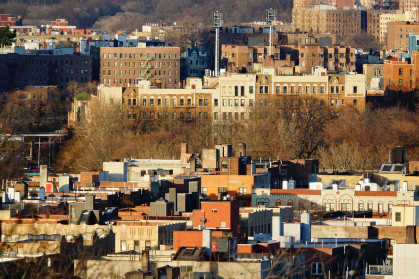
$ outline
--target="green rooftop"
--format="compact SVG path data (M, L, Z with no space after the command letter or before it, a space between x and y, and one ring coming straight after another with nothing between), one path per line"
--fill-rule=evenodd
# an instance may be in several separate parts
M80 93L73 98L76 100L89 100L89 94L86 92L82 92Z

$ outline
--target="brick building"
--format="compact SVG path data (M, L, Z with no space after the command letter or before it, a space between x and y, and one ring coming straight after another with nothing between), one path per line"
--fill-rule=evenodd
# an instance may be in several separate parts
M338 36L353 36L357 34L361 31L367 31L367 12L363 10L343 9L327 9L320 6L316 6L312 8L304 8L298 9L294 8L292 12L292 20L295 31L315 33L325 33L329 32Z
M389 22L387 25L387 43L386 45L388 50L394 50L409 51L409 35L419 35L419 23L401 22Z
M405 11L411 11L415 8L419 7L419 0L399 0L399 9Z
M0 54L0 89L5 90L28 86L51 86L49 85L65 86L70 82L88 83L92 81L92 59L90 56L74 55L44 55L40 54L32 55L6 54Z
M419 88L419 52L415 50L412 54L411 59L406 59L403 61L400 59L389 60L385 60L384 65L384 89L395 90L399 90L408 92Z
M102 47L100 50L100 83L110 86L127 86L130 84L136 84L139 80L146 79L150 80L153 87L162 88L180 88L180 48L176 47Z
M211 122L212 118L212 90L208 89L202 89L201 82L196 82L184 89L156 89L133 87L127 87L122 89L122 106L126 113L127 119L133 121L138 121L142 120L149 121L175 120L194 121L198 120L207 122Z
M22 19L19 15L19 17L13 17L9 14L0 14L0 27L9 26L22 26Z
M377 40L381 39L380 38L380 27L381 29L380 21L380 17L383 13L384 14L389 12L385 10L367 10L367 33L373 37Z

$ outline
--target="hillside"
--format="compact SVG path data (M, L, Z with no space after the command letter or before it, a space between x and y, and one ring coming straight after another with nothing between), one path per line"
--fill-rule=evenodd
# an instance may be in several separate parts
M83 28L94 28L102 31L113 32L119 29L130 31L140 27L143 23L164 21L169 22L176 21L180 22L184 21L201 22L205 24L211 24L211 11L218 10L224 13L225 23L239 22L262 21L264 17L265 9L271 7L277 10L279 20L289 21L291 16L292 0L275 1L271 0L232 0L228 1L218 0L136 0L61 0L0 0L0 13L9 13L16 16L23 16L25 26L31 24L41 25L57 18L67 18L70 24Z

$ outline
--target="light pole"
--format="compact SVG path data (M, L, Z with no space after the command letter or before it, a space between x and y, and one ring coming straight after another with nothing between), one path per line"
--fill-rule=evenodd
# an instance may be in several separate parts
M269 56L273 55L272 54L272 24L275 19L276 11L271 8L267 9L266 8L265 14L265 18L266 22L269 26Z
M219 11L215 11L212 13L212 17L213 27L214 27L216 32L215 51L215 60L214 75L218 77L219 75L219 35L220 27L222 27L223 23L223 13L217 12Z

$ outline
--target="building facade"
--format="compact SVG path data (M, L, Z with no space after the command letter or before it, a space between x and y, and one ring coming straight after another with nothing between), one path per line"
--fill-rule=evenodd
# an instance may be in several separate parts
M153 87L160 88L180 88L180 48L174 47L102 47L100 50L100 83L109 86L122 86L127 87L133 84L137 84L139 80L150 80Z

